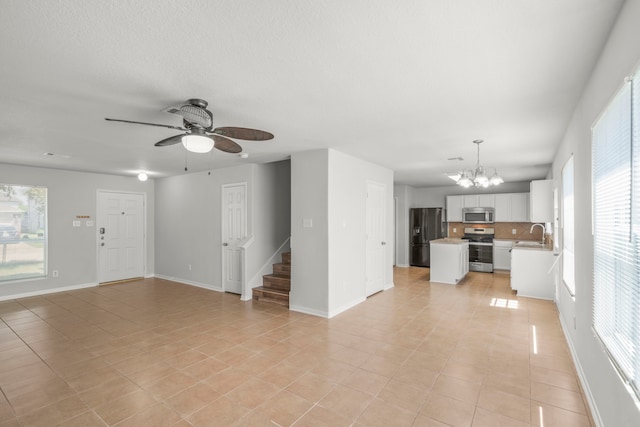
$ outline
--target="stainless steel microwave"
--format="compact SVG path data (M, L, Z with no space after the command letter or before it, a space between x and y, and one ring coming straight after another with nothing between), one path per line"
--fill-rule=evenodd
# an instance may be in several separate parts
M482 207L476 207L472 208L463 208L462 215L463 213L463 223L481 224L494 223L495 213L494 208Z

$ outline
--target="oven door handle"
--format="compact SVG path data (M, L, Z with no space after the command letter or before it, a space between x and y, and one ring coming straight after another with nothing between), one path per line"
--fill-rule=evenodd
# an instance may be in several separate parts
M470 242L469 245L480 246L493 246L493 243L483 242Z

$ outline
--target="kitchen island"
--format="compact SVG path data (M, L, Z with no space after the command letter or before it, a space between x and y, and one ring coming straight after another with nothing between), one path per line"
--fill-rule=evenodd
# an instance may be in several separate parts
M430 281L449 284L457 284L465 277L469 270L469 242L465 240L453 238L444 238L430 241L431 264L430 269Z

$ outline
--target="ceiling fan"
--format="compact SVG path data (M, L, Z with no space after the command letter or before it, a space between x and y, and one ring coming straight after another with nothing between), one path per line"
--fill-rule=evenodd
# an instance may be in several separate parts
M169 128L179 130L185 133L167 138L156 143L155 146L160 147L182 143L187 150L197 153L207 153L213 148L230 153L242 153L242 147L230 138L253 141L263 141L272 139L274 135L268 132L255 129L236 127L221 127L213 128L213 120L212 113L206 109L208 102L201 99L189 99L185 104L168 108L163 111L183 117L183 127L118 119L105 118L105 120Z

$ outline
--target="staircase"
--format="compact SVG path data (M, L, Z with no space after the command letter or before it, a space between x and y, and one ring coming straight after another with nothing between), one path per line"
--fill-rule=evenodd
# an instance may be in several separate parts
M291 252L282 253L282 263L273 264L273 274L263 276L263 286L257 287L252 289L253 300L260 301L264 301L276 303L289 308L290 277L291 273Z

